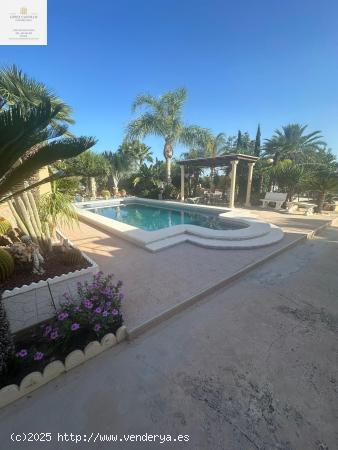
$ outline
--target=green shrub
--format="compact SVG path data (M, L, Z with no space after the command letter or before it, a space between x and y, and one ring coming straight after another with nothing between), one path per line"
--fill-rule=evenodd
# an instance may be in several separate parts
M109 190L102 190L101 194L103 198L104 197L106 199L107 199L111 198L111 194Z

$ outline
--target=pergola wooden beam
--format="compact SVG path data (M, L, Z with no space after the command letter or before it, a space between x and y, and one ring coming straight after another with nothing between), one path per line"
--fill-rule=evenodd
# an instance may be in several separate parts
M250 206L251 187L252 183L253 168L256 162L259 158L254 156L242 154L229 154L220 156L212 157L197 158L178 161L178 163L181 167L181 201L184 201L184 183L185 167L211 168L232 166L231 177L231 185L229 203L229 208L234 208L235 191L236 181L236 171L238 162L243 161L247 163L249 168L247 186L246 201L245 205Z

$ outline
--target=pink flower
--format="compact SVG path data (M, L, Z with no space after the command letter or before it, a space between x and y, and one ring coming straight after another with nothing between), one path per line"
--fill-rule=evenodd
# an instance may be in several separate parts
M95 310L96 313L100 314L102 312L102 308L101 307L97 307Z
M73 323L71 326L71 330L74 331L78 330L80 327L81 326L77 323Z

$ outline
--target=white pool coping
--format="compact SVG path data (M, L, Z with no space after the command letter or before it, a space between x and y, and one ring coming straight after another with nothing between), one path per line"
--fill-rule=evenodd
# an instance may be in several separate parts
M135 197L129 197L121 199L99 200L74 204L80 220L100 228L123 239L127 240L150 251L157 251L184 241L188 241L205 247L218 248L251 248L250 240L253 248L258 246L261 238L262 246L269 245L282 239L283 233L280 229L254 217L243 216L237 211L222 207L189 204L173 201L166 201L147 199ZM245 225L244 229L216 230L189 224L182 224L153 231L147 231L89 211L83 208L91 208L117 206L121 203L137 203L147 205L207 213L217 214L221 218ZM180 235L181 239L171 239Z

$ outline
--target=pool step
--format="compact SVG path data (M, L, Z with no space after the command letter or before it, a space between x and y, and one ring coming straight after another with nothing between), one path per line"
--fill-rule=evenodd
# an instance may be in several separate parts
M261 236L250 239L235 240L215 239L197 237L197 236L189 234L182 234L150 243L145 246L146 249L152 252L156 252L171 246L185 242L189 242L203 247L217 249L251 249L270 245L280 241L283 237L283 232L279 227L271 226L271 231Z

